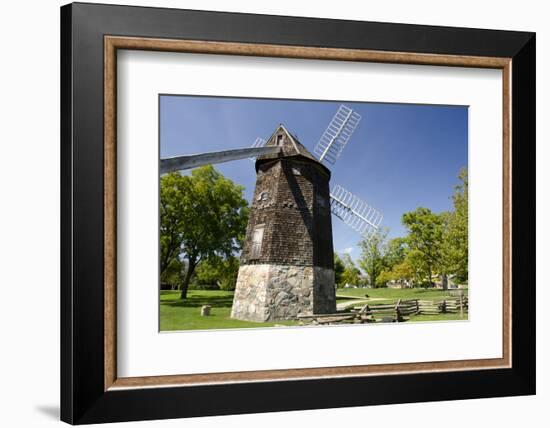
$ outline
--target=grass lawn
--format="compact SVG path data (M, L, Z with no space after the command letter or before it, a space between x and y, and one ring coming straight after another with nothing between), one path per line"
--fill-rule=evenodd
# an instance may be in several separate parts
M239 328L269 327L278 326L294 326L299 325L299 321L283 321L260 323L231 319L230 315L234 292L217 290L189 290L187 299L182 301L179 297L180 291L161 291L160 300L160 331ZM352 302L352 298L361 298L366 301L365 294L368 294L373 304L395 303L398 299L442 300L452 295L447 291L432 289L392 289L388 288L372 289L337 289L337 303ZM457 314L439 314L437 315L418 315L410 317L410 321L434 321L467 319L467 313L463 319ZM201 317L200 312L202 306L207 304L212 306L211 315L207 317Z
M188 295L186 300L180 300L180 291L161 291L160 300L160 331L181 330L214 329L237 328L270 327L277 325L298 325L298 321L284 321L260 323L237 320L230 318L231 307L233 300L233 292L229 291L213 290L189 290ZM200 316L201 307L208 304L212 306L211 315L207 317Z
M354 298L359 298L364 299L357 305L362 305L372 299L372 304L391 304L396 303L398 299L407 300L414 299L439 301L448 298L455 298L458 296L453 296L450 290L413 288L405 289L379 288L375 289L367 288L359 288L355 289L352 288L348 289L336 289L337 303L352 302ZM468 313L461 317L459 313L445 313L447 314L427 315L412 315L409 320L411 322L423 322L453 320L468 320ZM468 290L464 289L465 296L468 296ZM364 297L367 293L369 298Z
M414 315L410 317L409 322L420 322L441 321L464 320L468 320L468 314L466 311L462 318L459 313L449 313L433 315Z

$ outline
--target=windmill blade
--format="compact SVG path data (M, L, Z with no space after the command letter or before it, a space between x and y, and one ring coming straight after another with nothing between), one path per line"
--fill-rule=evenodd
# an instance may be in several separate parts
M262 147L266 144L266 141L260 137L259 136L251 146L251 148L255 148ZM253 162L255 162L256 158L257 157L249 157L249 159Z
M160 173L163 174L171 172L189 169L209 164L215 164L257 156L275 153L279 153L281 148L277 146L268 146L264 147L257 147L241 149L237 149L191 155L178 156L174 157L166 158L160 160Z
M333 165L336 161L357 127L361 119L361 115L344 105L341 105L334 116L314 149L314 153L318 158L320 162L325 161Z
M331 212L345 223L361 234L370 237L378 228L383 218L382 214L377 211L358 197L342 187L337 185L330 191L331 208Z

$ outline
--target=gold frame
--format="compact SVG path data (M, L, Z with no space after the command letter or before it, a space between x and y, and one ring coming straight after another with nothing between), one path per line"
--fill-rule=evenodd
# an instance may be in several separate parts
M361 50L240 43L105 36L104 41L104 332L104 390L130 388L247 382L317 378L354 377L360 376L505 368L511 368L511 341L512 337L511 300L511 190L512 176L511 153L511 58L426 54ZM116 168L116 53L118 49L271 57L407 64L469 67L501 69L503 80L503 283L503 358L394 364L366 365L335 367L196 374L121 378L117 377L116 360Z

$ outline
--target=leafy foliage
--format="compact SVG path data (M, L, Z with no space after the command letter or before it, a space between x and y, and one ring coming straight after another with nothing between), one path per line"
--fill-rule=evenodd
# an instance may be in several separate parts
M167 267L162 271L160 279L164 289L167 285L168 287L173 290L179 289L182 285L186 270L186 265L179 257L175 257L170 260Z
M368 276L370 286L375 287L381 284L376 282L377 279L386 266L385 256L387 251L387 240L388 228L380 229L369 238L363 238L359 244L361 248L361 258L359 262L360 267L365 271Z
M402 217L402 222L408 231L407 236L386 240L387 231L378 232L369 241L361 240L362 256L360 265L368 275L370 286L382 286L391 281L404 282L420 285L433 286L433 277L439 275L445 289L448 276L452 275L458 282L467 283L468 277L468 185L467 170L463 168L458 175L459 183L455 188L452 196L454 209L449 212L435 213L424 207L420 207L413 211L405 213Z
M449 216L447 220L447 226L444 238L444 249L448 262L448 268L449 272L455 275L457 279L463 282L468 282L468 181L467 170L463 168L459 174L460 183L455 188L453 199L454 210Z
M415 267L411 262L410 258L406 257L404 260L390 267L386 270L382 271L377 278L377 282L379 285L383 285L391 281L401 282L402 283L406 281L412 283L417 277L417 271ZM408 254L413 254L412 252Z
M194 277L192 281L192 288L199 289L216 289L233 291L235 290L239 267L239 261L237 257L233 256L225 258L215 256L207 259L200 263L196 268Z
M181 297L186 298L188 285L197 265L204 259L219 257L229 258L240 249L244 239L248 215L247 201L242 197L243 187L235 184L209 165L192 170L191 175L185 176L178 173L167 174L161 178L160 201L160 270L162 276L173 259L181 255L187 262L187 268L181 286Z
M404 261L407 253L409 249L408 247L407 238L398 237L392 239L388 241L385 254L384 255L384 264L386 268L390 268Z
M445 263L443 251L444 223L444 216L433 213L430 209L421 207L414 211L403 214L402 221L408 229L409 233L407 239L410 247L418 252L422 260L422 266L427 274L428 280L432 285L432 277L435 272L440 272L445 271Z
M348 284L356 286L360 284L361 278L360 279L361 272L356 266L351 257L347 252L343 256L342 260L345 268L342 274L342 278L341 278L343 285Z
M341 287L346 284L344 283L342 279L343 274L345 270L345 266L342 260L336 251L334 254L334 263L335 281L336 287Z

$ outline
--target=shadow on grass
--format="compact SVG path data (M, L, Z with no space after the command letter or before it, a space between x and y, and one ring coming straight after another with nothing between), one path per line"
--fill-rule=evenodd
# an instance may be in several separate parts
M186 307L191 308L200 307L206 305L211 305L212 307L223 308L231 308L233 301L233 296L217 296L213 297L197 296L191 296L184 300L166 301L161 301L161 305L164 305L172 307Z

